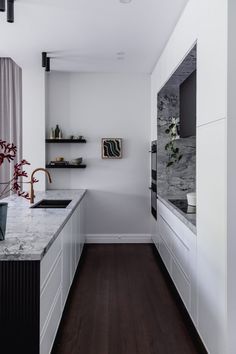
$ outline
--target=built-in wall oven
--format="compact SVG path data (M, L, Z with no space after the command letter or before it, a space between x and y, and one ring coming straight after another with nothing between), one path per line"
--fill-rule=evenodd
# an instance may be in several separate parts
M151 146L151 152L150 150L151 156L151 188L150 186L151 194L151 212L154 218L157 219L157 141L155 140L156 141L152 141Z

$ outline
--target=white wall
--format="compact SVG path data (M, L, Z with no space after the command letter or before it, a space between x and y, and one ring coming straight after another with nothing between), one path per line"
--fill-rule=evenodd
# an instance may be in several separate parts
M45 72L40 66L39 61L34 65L28 65L22 68L22 88L23 94L22 93L23 124L23 157L32 164L27 169L29 177L32 171L36 168L41 167L45 167ZM45 190L45 175L39 172L34 176L40 181L34 185L35 190Z
M198 319L196 325L203 341L210 353L218 354L227 353L226 333L227 327L227 255L226 251L227 243L226 210L226 169L227 151L226 147L227 121L227 6L227 0L190 0L183 13L168 43L153 72L151 80L151 96L152 138L156 137L156 97L158 92L179 65L190 49L197 42L197 185L197 263L198 285Z
M236 325L236 283L235 279L236 261L236 239L235 235L236 225L236 177L236 165L235 142L236 121L235 108L235 93L236 71L236 43L235 38L236 24L235 20L236 8L236 4L235 0L228 0L228 18L229 22L228 27L228 105L227 138L228 157L227 172L228 172L227 179L227 224L228 228L227 261L227 284L228 286L227 291L228 331L229 354L235 353L236 343L236 337L235 333Z
M142 238L144 234L150 236L150 221L149 168L150 156L149 152L150 145L150 123L149 119L150 113L150 76L146 75L106 74L86 74L53 72L48 76L47 95L47 131L58 123L61 127L65 135L85 135L88 144L52 145L48 146L49 160L61 155L67 158L84 157L87 168L83 170L51 170L53 183L49 188L88 188L87 202L88 200L87 232L93 240L94 237L122 236L121 242L136 235ZM102 137L118 137L123 138L124 157L120 160L101 160L101 141Z

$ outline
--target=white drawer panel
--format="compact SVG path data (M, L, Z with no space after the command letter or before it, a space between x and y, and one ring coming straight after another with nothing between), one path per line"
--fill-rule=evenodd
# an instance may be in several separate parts
M162 217L159 214L158 221L158 230L160 235L170 250L172 250L172 243L173 233L171 232L169 227Z
M159 252L162 259L169 273L171 274L171 254L166 245L160 236Z
M192 243L194 239L195 241L196 236L193 232L170 211L163 203L158 200L157 202L158 208L158 212L162 217L170 226L176 233L182 241L185 245L186 244L189 248Z
M172 247L173 245L172 251L182 270L185 274L188 279L190 278L191 269L190 258L190 252L187 246L179 239L177 235L175 235L173 236L173 240Z
M160 232L163 239L166 240L169 249L170 249L182 268L182 269L187 277L189 278L190 274L189 250L189 248L183 243L179 237L170 227L160 215L159 218Z
M48 277L51 272L54 265L55 261L60 253L62 249L62 242L61 233L60 233L57 238L52 245L42 260L40 266L40 282L41 292L45 284Z
M152 239L157 249L159 249L159 238L157 234L153 234L155 235L152 235Z
M53 269L43 290L40 297L40 334L43 329L44 326L47 319L47 317L52 307L53 303L55 299L55 295L57 294L58 290L61 286L62 276L61 278L62 268L62 259L61 254L58 258L54 268Z
M186 307L191 314L191 300L190 302L191 296L191 288L190 284L188 280L185 276L181 269L175 261L176 260L172 259L172 278L179 293Z
M56 296L54 305L50 314L50 317L40 342L40 354L50 354L55 338L58 327L60 322L62 310L61 312L61 291L59 290Z

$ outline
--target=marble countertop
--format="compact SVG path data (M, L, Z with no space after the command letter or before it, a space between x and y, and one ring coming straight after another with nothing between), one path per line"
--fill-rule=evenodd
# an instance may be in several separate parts
M169 201L169 199L184 199L183 197L162 195L157 194L157 198L171 211L195 234L197 235L196 222L196 214L187 214L183 212Z
M32 209L28 200L14 195L1 201L8 202L8 207L7 224L5 240L0 242L0 260L41 260L56 238L70 217L76 207L85 195L86 190L50 190L43 192L36 192L35 204L43 199L70 199L73 201L64 209Z

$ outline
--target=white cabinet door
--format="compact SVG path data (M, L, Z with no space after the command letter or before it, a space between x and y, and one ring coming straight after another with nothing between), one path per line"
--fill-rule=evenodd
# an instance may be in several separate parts
M80 205L79 205L74 212L72 216L72 225L73 243L73 270L75 274L80 257Z
M78 235L77 216L77 208L73 213L71 217L71 223L72 241L72 250L71 269L71 280L73 281L74 276L77 266L77 245Z
M158 200L158 209L157 218L159 241L159 253L176 287L190 315L195 323L196 325L197 317L196 312L197 306L196 261L196 235L184 224L162 203Z
M158 221L157 221L153 219L152 222L151 229L152 235L152 239L157 249L159 249L160 239L159 241L160 236L158 230Z
M76 219L77 231L76 248L76 257L77 265L78 265L80 258L81 254L81 250L80 246L81 242L81 224L82 220L81 211L81 206L80 204L76 211Z
M62 301L63 309L65 304L70 287L71 283L71 278L72 258L72 227L72 223L70 218L67 223L64 227L62 231L63 255L63 260L62 281Z
M86 234L85 227L85 211L86 213L85 201L83 200L80 205L79 208L80 208L79 212L80 218L80 254L82 254L82 252L85 242L85 232Z
M49 319L45 329L40 340L40 354L47 354L51 353L52 347L56 336L57 330L58 329L61 317L61 290L59 290L55 296L55 300L53 304L52 308L49 314Z
M171 255L170 251L166 245L165 241L160 236L159 248L159 252L164 263L167 269L171 276Z
M178 291L186 307L189 311L191 314L191 286L189 281L186 277L182 270L177 263L173 257L172 262L172 274L173 280Z

